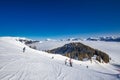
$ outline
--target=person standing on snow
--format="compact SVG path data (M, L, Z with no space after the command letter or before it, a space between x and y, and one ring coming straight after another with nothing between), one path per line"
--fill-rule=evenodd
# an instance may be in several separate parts
M23 50L23 54L25 52L26 48L24 46Z
M70 57L69 62L71 68L72 66L72 59Z
M65 59L65 65L67 65L67 60L69 59Z

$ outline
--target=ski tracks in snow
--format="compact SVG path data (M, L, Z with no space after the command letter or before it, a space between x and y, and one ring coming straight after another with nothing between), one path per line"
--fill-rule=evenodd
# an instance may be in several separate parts
M65 75L62 70L62 68L59 63L58 65L56 62L56 65L54 61L54 64L52 63L53 70L56 80L64 80L65 76Z
M15 61L6 65L0 70L0 76L1 74L0 79L1 80L15 80L14 78L16 77L16 80L21 80L20 79L24 72L23 68L24 69L25 68L24 64L17 64L21 61L16 60L18 61ZM16 67L14 66L19 65ZM17 76L18 75L20 76Z

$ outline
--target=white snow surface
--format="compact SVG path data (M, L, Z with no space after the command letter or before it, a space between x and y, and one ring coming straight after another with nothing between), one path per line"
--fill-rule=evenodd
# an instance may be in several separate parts
M93 60L92 63L90 61L86 61L82 62L83 61L72 60L73 64L73 67L70 67L69 64L65 65L64 62L67 57L62 56L57 54L51 54L44 52L35 50L30 48L22 43L18 41L15 40L17 39L10 37L1 37L0 40L0 80L120 80L117 75L120 72L116 71L120 68L114 66L111 64L110 63L106 64L98 63L97 61ZM81 42L83 43L91 46L102 50L107 52L107 50L112 58L113 56L113 60L119 65L119 61L117 63L117 59L118 60L120 60L118 57L120 57L120 54L117 53L120 52L119 45L119 43L112 43L113 44L112 45L105 49L102 46L108 46L107 45L111 44L111 43L107 43L105 41L104 45L102 45L102 42L95 42L97 43L91 42ZM26 51L23 53L22 51L23 47L26 47ZM114 48L119 47L116 49ZM62 45L61 43L60 47ZM88 68L85 67L88 66ZM101 47L99 46L100 45L101 45ZM53 59L51 58L54 57ZM65 41L64 43L66 43ZM115 47L112 47L113 46ZM114 64L114 61L113 62Z

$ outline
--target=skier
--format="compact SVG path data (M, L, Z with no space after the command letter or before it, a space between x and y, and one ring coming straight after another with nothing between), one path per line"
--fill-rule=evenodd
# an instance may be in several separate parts
M24 54L26 48L24 46L23 51Z
M53 55L51 59L54 59L54 57Z
M67 60L69 59L65 59L65 65L67 65Z
M87 68L89 67L87 66L86 66Z
M72 62L70 57L69 62L71 68L72 66Z
M120 78L120 73L116 76L119 78ZM118 71L120 72L120 68Z

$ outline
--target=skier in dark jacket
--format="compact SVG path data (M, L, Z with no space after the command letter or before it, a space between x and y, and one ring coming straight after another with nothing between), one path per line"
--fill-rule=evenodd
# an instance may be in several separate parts
M23 54L25 52L26 48L24 46L23 50Z

